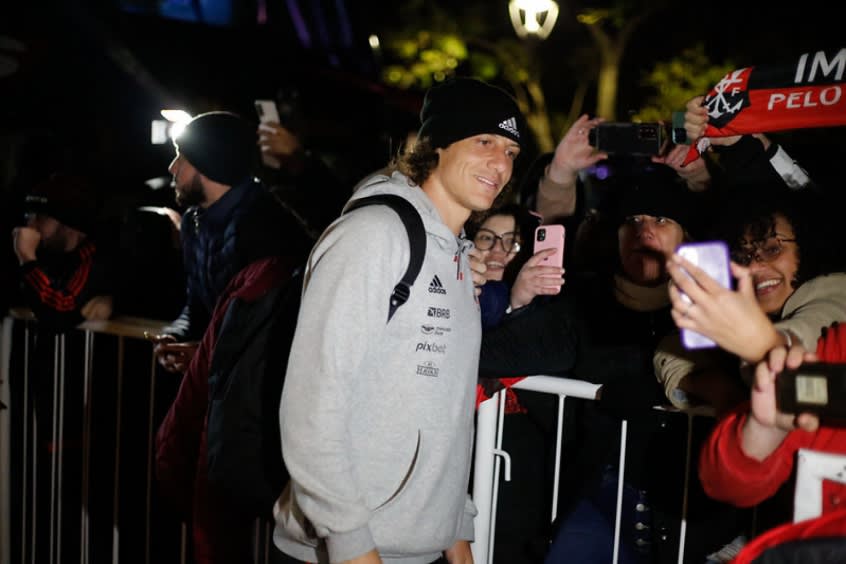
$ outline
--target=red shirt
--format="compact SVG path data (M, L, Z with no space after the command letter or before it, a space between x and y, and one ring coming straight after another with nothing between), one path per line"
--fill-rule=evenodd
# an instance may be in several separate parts
M801 448L846 455L846 428L820 427L814 434L800 430L792 431L775 451L762 461L748 457L742 450L742 430L749 413L748 402L720 421L703 446L699 464L699 475L704 489L710 497L742 507L753 506L772 496L792 474L797 451ZM738 564L752 562L765 549L789 540L825 536L846 536L846 484L826 479L823 484L823 515L818 518L775 528L758 537L744 548L733 563ZM830 326L819 341L816 352L820 360L826 362L846 362L846 324Z

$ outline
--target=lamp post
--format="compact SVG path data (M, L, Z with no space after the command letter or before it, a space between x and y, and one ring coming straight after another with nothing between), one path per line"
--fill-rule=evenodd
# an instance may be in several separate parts
M520 38L531 36L544 39L550 34L556 22L559 10L557 3L552 0L509 0L509 11L514 29Z
M545 152L553 150L555 146L540 77L540 64L536 52L541 41L548 37L554 27L559 11L557 3L551 0L510 0L508 7L513 26L518 37L523 40L526 53L525 61L519 65L523 70L522 77L516 79L515 90L518 82L524 96L518 96L518 100L535 138L539 150Z

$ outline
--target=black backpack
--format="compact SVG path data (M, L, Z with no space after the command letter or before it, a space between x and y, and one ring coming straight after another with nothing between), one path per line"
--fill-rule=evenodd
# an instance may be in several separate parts
M301 268L284 284L270 291L257 301L233 300L224 317L213 353L209 381L208 431L207 440L208 481L211 488L228 499L231 506L250 516L269 517L273 506L289 478L282 459L279 423L279 406L288 358L296 324L304 275ZM406 272L391 294L388 321L406 300L422 265L426 249L426 233L418 211L406 200L396 195L376 195L355 200L348 208L347 212L369 205L379 204L391 207L401 218L408 234L410 246L410 259Z

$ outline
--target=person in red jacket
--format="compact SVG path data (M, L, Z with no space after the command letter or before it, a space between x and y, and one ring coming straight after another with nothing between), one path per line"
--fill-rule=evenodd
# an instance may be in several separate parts
M818 342L816 353L808 353L799 346L774 348L768 358L757 365L750 401L725 417L715 428L703 448L699 464L699 474L705 492L713 498L742 507L752 507L773 496L792 474L796 452L801 448L846 455L846 428L821 424L817 416L809 413L791 414L781 413L776 406L776 375L785 368L795 368L807 361L846 362L846 324L835 323L824 331ZM733 562L737 564L751 562L765 550L788 541L816 537L842 537L846 535L846 484L832 483L824 487L823 513L821 517L772 529L749 543Z
M193 550L193 561L197 564L223 564L252 561L251 535L255 516L245 512L228 494L238 496L240 492L224 492L210 484L208 449L208 409L210 393L209 379L217 346L228 327L226 320L235 301L251 304L263 299L273 288L282 287L291 280L297 267L295 260L283 257L269 257L252 262L234 276L223 292L212 314L212 318L182 380L177 396L159 428L156 439L156 475L159 492L190 525ZM250 326L242 326L243 331L250 331Z

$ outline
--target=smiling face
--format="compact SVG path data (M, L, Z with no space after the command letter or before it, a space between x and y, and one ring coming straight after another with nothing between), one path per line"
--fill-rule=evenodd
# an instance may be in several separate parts
M511 215L502 214L489 216L480 227L476 237L477 241L480 237L487 239L494 238L493 245L489 250L483 251L484 262L487 268L485 274L486 280L502 280L506 267L514 258L519 250L519 246L511 247L510 251L506 251L503 245L503 238L512 239L520 244L519 234L515 233L517 229L515 218Z
M769 314L778 313L795 290L795 280L799 265L799 250L796 242L794 229L788 220L780 214L775 214L773 230L764 241L753 241L748 230L744 237L743 250L754 256L749 265L757 300L764 312Z
M520 150L519 145L507 137L494 134L481 134L457 141L444 148L436 149L439 157L438 164L423 184L422 188L433 201L447 224L457 233L471 212L488 210L511 178L514 162Z
M624 275L631 281L641 285L654 286L667 280L666 263L678 246L684 239L684 232L681 226L673 220L665 217L644 215L628 216L618 230L618 250Z

